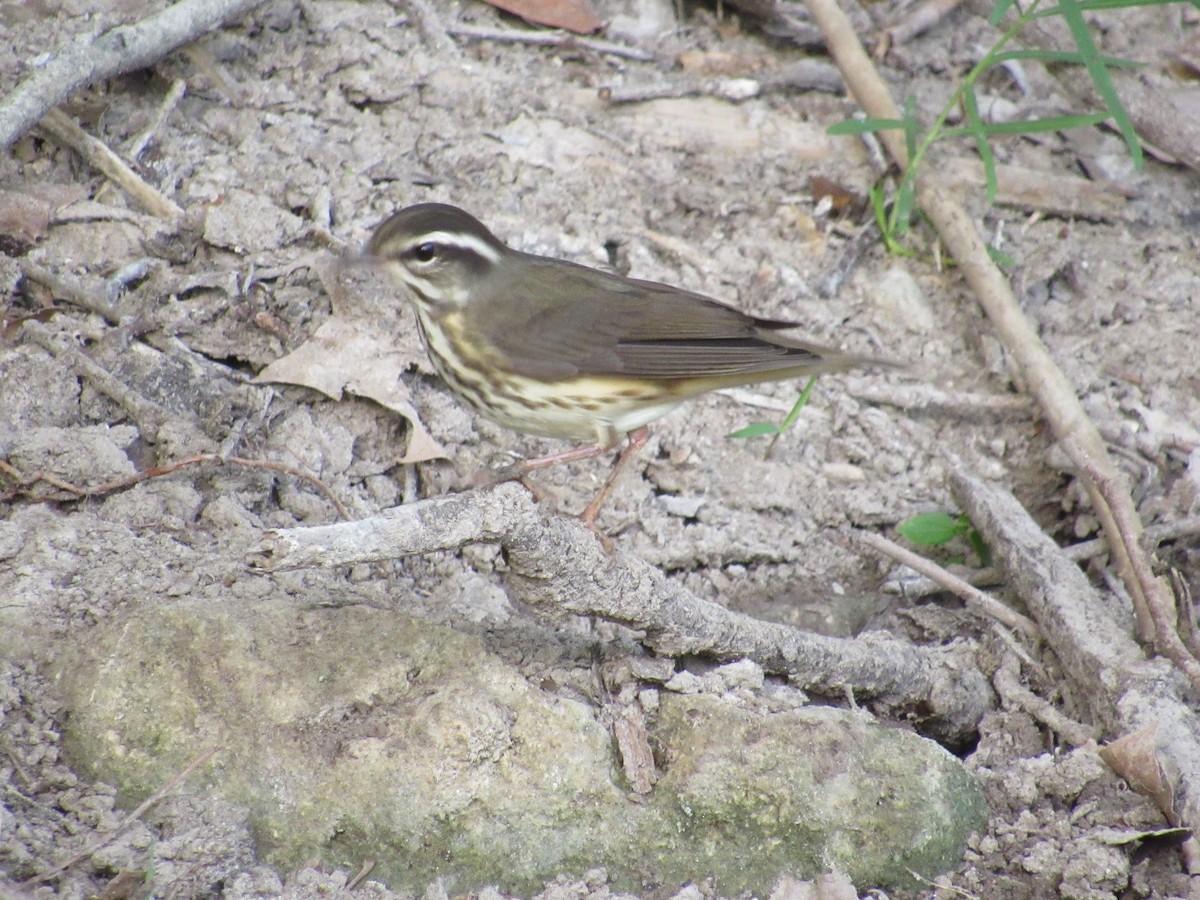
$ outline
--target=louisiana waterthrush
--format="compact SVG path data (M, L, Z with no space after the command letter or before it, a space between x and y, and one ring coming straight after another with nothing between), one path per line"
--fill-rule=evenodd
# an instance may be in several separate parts
M549 464L587 458L612 448L627 434L630 441L605 483L580 518L591 525L617 476L647 440L647 425L685 400L715 389L804 376L878 362L807 342L784 339L777 334L797 323L753 317L708 297L664 284L627 278L566 261L521 252L506 246L472 215L449 204L423 203L400 210L377 226L363 253L409 291L421 337L435 369L453 391L483 417L517 431L585 443L583 447L517 464L510 474L520 475Z

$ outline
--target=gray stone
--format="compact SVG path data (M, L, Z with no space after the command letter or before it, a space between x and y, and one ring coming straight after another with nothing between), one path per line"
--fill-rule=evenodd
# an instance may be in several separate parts
M118 786L123 803L133 804L157 789L204 746L223 748L202 777L207 790L246 807L262 860L288 869L315 858L340 867L368 857L379 860L372 876L396 889L420 893L436 878L455 894L489 885L530 894L556 875L604 866L614 887L635 891L709 878L722 894L767 893L783 874L809 878L836 866L862 885L911 885L910 869L930 878L959 862L967 835L985 821L982 796L960 764L940 747L909 732L880 726L864 714L818 707L768 715L707 694L683 696L664 691L650 735L664 769L653 794L637 803L621 782L610 735L591 706L538 689L472 637L389 611L357 607L300 610L286 603L214 604L188 600L149 609L96 628L85 645L61 654L68 727L66 737L75 761Z

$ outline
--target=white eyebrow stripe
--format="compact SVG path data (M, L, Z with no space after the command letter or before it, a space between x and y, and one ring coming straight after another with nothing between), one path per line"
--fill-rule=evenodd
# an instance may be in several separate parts
M419 240L414 242L413 246L419 246L425 243L431 243L455 247L473 252L487 259L493 264L498 264L501 258L500 253L491 245L474 235L461 232L453 232L437 231L427 233L421 236Z

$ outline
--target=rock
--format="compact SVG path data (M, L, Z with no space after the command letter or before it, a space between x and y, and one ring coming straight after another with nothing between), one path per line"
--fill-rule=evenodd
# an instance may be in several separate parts
M288 869L315 858L335 865L367 858L379 860L372 876L398 890L420 893L436 878L454 895L492 884L507 892L532 893L554 876L604 866L614 888L637 891L709 878L721 894L768 893L782 874L811 877L835 866L861 885L912 885L910 869L930 879L959 861L968 833L984 822L983 798L959 762L935 744L854 712L816 707L769 715L708 695L662 694L650 735L665 765L654 793L636 803L621 782L610 734L589 705L538 689L473 637L387 610L354 607L299 610L289 603L264 601L248 606L186 600L147 608L92 630L84 645L62 650L68 746L81 767L118 785L123 803L134 804L158 788L203 747L221 747L203 789L246 807L262 861Z

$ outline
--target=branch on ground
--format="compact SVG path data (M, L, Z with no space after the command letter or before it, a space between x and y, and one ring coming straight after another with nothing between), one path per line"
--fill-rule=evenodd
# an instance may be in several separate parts
M44 64L33 70L21 84L0 102L0 148L7 148L52 110L80 89L116 76L151 66L177 48L263 4L264 0L183 0L132 25L121 26L97 36L89 42L70 43L63 47Z
M841 700L848 695L871 700L884 712L920 721L924 730L948 740L959 739L975 731L980 716L994 705L994 696L984 676L972 666L965 642L927 650L877 633L852 640L816 635L785 625L760 621L695 596L639 558L620 552L610 556L590 530L576 520L542 512L521 486L509 483L492 489L454 495L402 506L360 521L272 532L250 552L252 565L263 570L340 566L457 549L471 542L499 543L508 561L507 589L514 602L604 619L643 632L645 645L663 656L702 655L724 661L750 659L812 693Z

